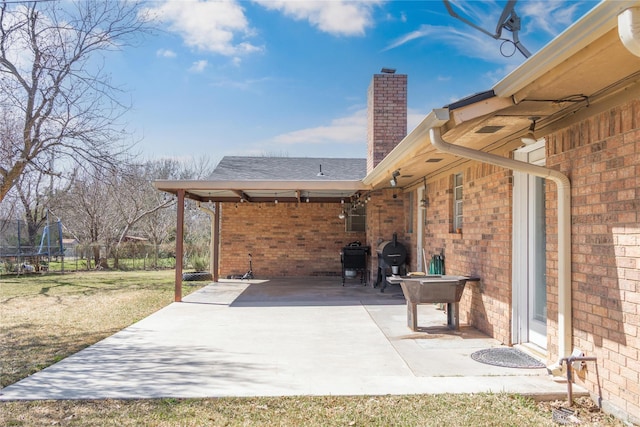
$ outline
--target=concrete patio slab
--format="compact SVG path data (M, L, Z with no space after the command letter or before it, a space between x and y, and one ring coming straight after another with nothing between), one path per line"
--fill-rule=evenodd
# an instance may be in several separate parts
M406 325L406 305L399 286L390 286L383 294L378 289L352 284L342 287L340 277L258 281L223 281L209 285L185 298L183 303L174 303L116 334L0 391L0 400L11 400L129 398L314 395L364 395L440 393L512 392L542 398L566 398L566 384L553 381L543 369L514 369L482 364L471 359L470 354L477 350L502 345L465 324L456 332L446 328L446 315L433 305L419 305L420 332L413 332ZM573 393L577 395L585 392L574 386Z

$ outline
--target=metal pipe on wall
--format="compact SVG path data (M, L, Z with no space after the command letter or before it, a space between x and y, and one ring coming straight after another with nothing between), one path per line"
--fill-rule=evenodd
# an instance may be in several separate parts
M431 144L440 151L465 158L495 165L540 177L549 179L557 185L558 193L558 329L559 333L558 344L558 352L560 357L569 356L572 346L572 318L571 283L571 206L570 181L565 175L558 171L481 151L448 143L442 139L440 127L432 127L429 131ZM437 115L448 115L446 111L438 110Z

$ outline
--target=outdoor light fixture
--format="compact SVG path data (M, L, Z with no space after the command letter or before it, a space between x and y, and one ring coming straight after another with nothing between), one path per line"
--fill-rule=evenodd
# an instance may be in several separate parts
M521 138L522 143L526 145L530 145L537 142L537 140L534 133L535 129L536 121L540 119L540 117L530 117L531 123L531 124L526 135Z
M396 187L397 185L397 178L400 174L399 170L397 170L392 173L392 178L390 181L391 188L392 187Z

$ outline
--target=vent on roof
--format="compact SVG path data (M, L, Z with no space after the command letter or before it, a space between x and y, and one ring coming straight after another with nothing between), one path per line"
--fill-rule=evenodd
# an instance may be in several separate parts
M319 173L318 171L317 176L321 177L323 176L327 176L323 173L322 169L322 165L320 163L319 168Z
M482 133L487 134L494 133L502 129L505 126L495 126L487 125L489 126L485 126L478 130L476 133Z
M435 163L439 162L443 160L442 158L430 158L425 161L427 163Z

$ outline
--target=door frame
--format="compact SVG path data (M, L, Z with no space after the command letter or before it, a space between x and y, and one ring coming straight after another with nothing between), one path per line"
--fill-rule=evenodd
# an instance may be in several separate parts
M538 339L531 340L529 322L530 302L529 285L531 277L529 266L530 240L530 229L532 225L532 219L529 210L529 203L531 187L531 175L521 172L514 171L513 192L512 246L512 344L531 343L546 349L546 333L538 335ZM514 159L528 163L540 165L545 165L545 140L543 139L537 142L514 151Z
M425 188L421 187L418 187L416 200L417 220L417 249L416 247L417 255L416 266L418 271L427 272L427 267L424 263L423 251L424 247L424 224L426 216L426 204L422 203L425 200L426 194Z

